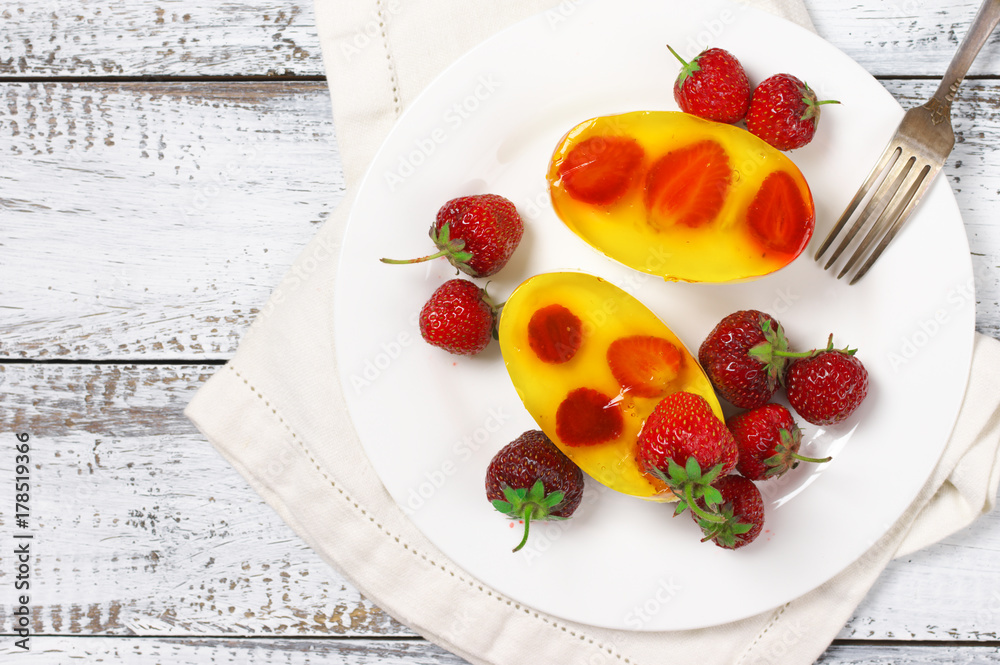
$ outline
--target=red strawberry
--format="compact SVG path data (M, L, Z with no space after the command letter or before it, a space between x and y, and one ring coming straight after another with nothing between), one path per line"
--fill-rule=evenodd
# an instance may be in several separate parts
M504 197L493 194L482 194L453 199L441 207L428 233L439 251L430 255L410 260L381 259L383 263L400 264L417 263L445 256L458 269L474 277L483 277L493 275L505 266L523 236L523 223L513 203Z
M737 549L748 544L757 538L763 529L764 519L764 504L760 491L752 481L744 477L736 475L729 475L718 479L713 486L722 497L714 511L721 519L716 522L700 518L693 512L692 515L705 534L703 541L712 540L717 546L727 549Z
M726 123L734 123L744 119L750 102L751 90L748 78L740 62L730 53L720 48L712 48L703 51L688 64L668 45L668 49L682 63L682 69L674 84L673 91L674 97L682 111L710 120Z
M645 155L644 151L634 139L626 137L606 136L592 136L573 147L559 167L559 175L566 190L574 199L593 205L611 205L623 196L636 180Z
M571 391L558 406L556 413L556 434L565 445L576 447L599 444L617 438L623 430L624 422L618 400L592 388L582 387Z
M551 304L535 311L528 323L528 339L529 345L539 359L550 364L559 364L569 361L579 349L583 341L582 324L581 320L567 308L558 304Z
M790 364L785 375L785 390L790 404L803 419L812 424L824 426L836 424L848 418L858 407L866 397L869 385L868 372L855 354L857 349L834 349L831 334L826 348L804 353Z
M669 152L652 165L647 175L646 182L645 202L650 222L656 228L666 228L675 224L696 228L709 223L715 219L724 204L731 180L732 170L728 155L720 144L712 140L703 140Z
M710 333L699 348L698 359L720 396L739 408L750 409L768 403L775 392L787 361L780 354L788 350L788 344L781 326L773 317L757 310L742 310L724 317Z
M752 410L742 412L728 419L726 424L736 441L739 450L737 472L751 480L761 480L780 476L803 461L821 463L830 461L830 457L823 459L805 457L798 454L801 444L801 431L786 408L778 404L770 403Z
M540 431L532 430L526 432L500 450L488 465L485 484L487 498L497 510L510 517L524 521L523 539L514 551L521 549L527 541L531 521L569 518L581 503L584 486L583 472Z
M446 282L436 290L422 308L419 317L420 333L426 341L451 353L461 355L476 355L485 349L492 337L495 321L495 308L485 291L470 281L456 278Z
M637 438L636 459L639 468L660 478L679 499L675 514L689 508L703 518L712 520L712 514L694 502L703 501L709 509L717 502L710 488L715 479L732 471L737 461L736 444L731 434L703 397L694 393L679 391L664 397L655 407L644 423Z
M780 170L773 172L766 177L747 210L747 222L751 234L765 249L796 256L806 247L812 235L815 223L815 212L811 195L806 198L792 177L788 172Z
M681 355L677 347L668 340L659 337L642 335L619 338L609 344L606 357L611 372L622 388L634 396L651 398L663 396L670 385L677 377L680 369Z
M753 91L746 117L746 123L749 131L775 148L786 151L802 147L812 141L820 116L820 104L840 103L834 100L818 101L814 91L799 79L789 74L777 74L761 82Z

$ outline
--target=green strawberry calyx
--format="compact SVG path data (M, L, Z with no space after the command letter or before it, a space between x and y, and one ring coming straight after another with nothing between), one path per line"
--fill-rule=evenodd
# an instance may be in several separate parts
M560 490L546 494L543 481L539 478L530 489L524 488L512 488L503 483L501 487L505 500L495 499L491 502L495 509L510 518L523 520L524 528L522 540L512 551L516 552L523 548L527 541L531 522L542 520L561 520L565 518L551 514L562 504L565 495Z
M820 106L826 104L841 104L836 100L818 100L814 91L805 82L801 90L802 96L802 103L806 106L800 118L804 121L812 119L814 124L818 123L820 114Z
M677 85L682 86L688 77L701 69L700 65L698 63L698 57L695 57L690 63L686 61L668 44L667 48L682 65L682 68L677 79Z
M474 277L478 274L468 263L473 259L473 253L465 249L467 243L462 239L452 239L450 235L450 224L446 222L438 229L431 227L429 234L438 251L429 255L413 259L395 259L383 258L379 260L384 263L397 265L419 263L443 257L447 258L449 262L458 269Z
M715 508L722 503L722 495L712 484L718 479L723 467L721 462L703 474L696 457L690 456L683 467L671 458L668 462L668 468L666 474L659 468L653 468L652 473L663 481L678 498L674 513L675 517L688 509L701 520L712 523L718 522L723 519Z
M769 389L774 389L783 376L788 356L788 343L783 328L779 323L775 328L769 318L761 315L759 322L765 341L754 346L748 351L749 355L765 366L766 375Z
M783 428L779 430L780 443L775 447L774 454L765 459L764 463L767 468L764 474L765 478L778 476L795 467L801 462L824 463L831 461L833 457L818 458L803 456L798 453L801 442L801 429L796 425L791 430Z
M697 520L704 534L702 542L713 541L726 548L735 549L737 536L745 534L753 528L753 524L740 521L734 514L734 509L732 503L727 503L718 508L718 514L722 519L718 521Z

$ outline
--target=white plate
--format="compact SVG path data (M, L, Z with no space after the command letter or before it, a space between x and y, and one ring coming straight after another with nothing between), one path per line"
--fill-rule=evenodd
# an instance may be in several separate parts
M866 278L851 288L820 269L810 257L880 152L902 112L885 90L857 64L818 37L782 19L718 0L674 4L651 0L571 2L507 29L454 63L415 100L384 143L358 193L345 239L335 304L335 344L350 412L367 453L389 492L421 531L459 566L510 598L558 617L597 626L639 630L684 629L727 623L781 605L829 580L864 553L904 511L928 477L952 428L966 386L974 329L972 271L964 228L946 179L937 180L913 220ZM829 465L803 465L783 478L760 485L767 504L767 525L758 542L733 553L702 542L690 518L671 519L671 508L627 497L590 482L582 508L567 522L535 525L526 549L512 555L520 529L496 513L484 497L484 471L493 453L533 424L510 383L496 344L476 359L455 358L420 341L415 316L432 291L455 272L443 261L417 266L386 266L378 258L417 256L431 249L427 231L440 204L458 195L499 192L516 202L526 222L526 234L512 261L489 285L499 300L533 273L576 269L603 276L640 298L694 350L719 318L737 309L758 308L776 315L798 347L820 346L833 331L837 343L856 346L871 375L871 395L851 420L833 428L805 427L806 453L835 456ZM826 106L815 142L790 154L812 184L819 227L807 252L783 271L751 283L735 285L673 284L632 272L596 252L562 226L551 210L544 177L549 156L564 132L584 119L603 114L649 109L676 110L670 87L679 67L665 47L667 42L689 57L709 44L728 49L742 59L753 82L785 70L807 81L822 98L839 99L842 106Z

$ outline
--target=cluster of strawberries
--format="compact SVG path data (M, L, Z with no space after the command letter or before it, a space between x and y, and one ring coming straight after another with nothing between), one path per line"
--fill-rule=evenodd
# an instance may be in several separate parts
M706 49L688 63L669 46L671 52L683 65L674 85L674 97L682 111L710 120L730 124L745 120L748 131L777 149L785 151L799 148L811 142L819 121L821 104L840 103L832 99L819 101L811 88L795 76L785 73L773 75L751 89L748 77L742 65L735 56L721 48Z
M723 318L700 345L698 357L717 393L742 411L722 422L702 396L680 390L661 399L643 425L637 438L636 457L640 467L664 482L677 498L675 515L688 511L704 532L704 539L726 549L737 549L750 543L763 531L764 503L756 482L779 477L802 462L824 463L831 459L800 456L801 431L788 408L771 400L782 386L789 403L801 418L814 425L829 426L847 419L868 395L868 374L853 349L833 349L832 334L825 347L803 352L790 351L782 326L771 315L755 310L741 310ZM498 510L525 523L524 536L518 548L524 545L531 520L568 518L579 504L583 489L581 472L541 431L529 431L507 446L492 460L487 473L487 496Z
M510 200L495 194L482 194L456 198L445 203L439 210L428 232L437 252L423 257L403 260L382 258L382 262L392 264L411 264L444 257L457 269L474 278L492 276L504 267L519 244L524 231L523 222L515 206ZM447 281L437 288L422 308L418 318L421 336L429 343L457 355L476 355L486 348L493 337L499 308L482 288L467 279L456 278Z

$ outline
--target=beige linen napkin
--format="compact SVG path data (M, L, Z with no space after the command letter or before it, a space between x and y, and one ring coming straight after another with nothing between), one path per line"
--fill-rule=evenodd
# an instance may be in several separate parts
M274 293L242 342L236 356L198 391L186 414L294 530L346 578L392 616L439 645L474 663L660 663L666 659L680 663L810 663L823 652L892 557L925 546L964 526L994 505L1000 471L997 452L1000 445L1000 341L977 335L972 374L959 421L937 469L906 513L863 557L827 584L773 611L718 627L675 632L635 632L600 629L556 619L500 595L455 566L413 526L387 493L367 459L346 411L332 347L331 308L340 240L360 176L401 111L432 78L458 56L498 30L536 12L573 9L572 0L428 0L418 3L399 0L317 0L317 14L349 193L333 218L323 226ZM751 3L812 27L800 1L755 0Z

